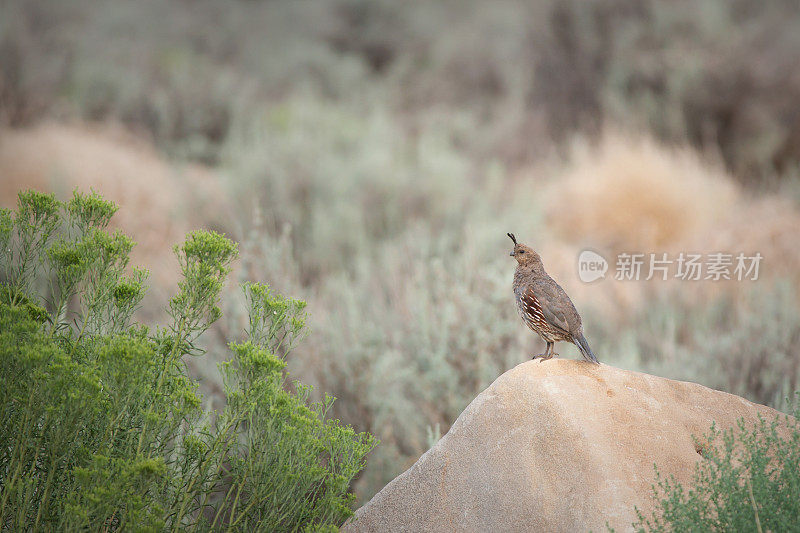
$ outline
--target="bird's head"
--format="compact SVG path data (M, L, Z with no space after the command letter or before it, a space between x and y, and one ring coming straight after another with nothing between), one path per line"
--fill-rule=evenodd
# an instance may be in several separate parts
M511 233L506 233L510 237L514 244L514 248L509 255L515 258L520 266L526 266L536 268L543 268L541 259L538 253L528 246L517 242L515 236Z

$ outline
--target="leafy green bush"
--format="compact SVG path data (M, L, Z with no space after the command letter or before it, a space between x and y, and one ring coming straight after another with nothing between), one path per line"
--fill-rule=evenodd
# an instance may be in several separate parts
M338 526L352 514L353 495L348 492L350 481L364 466L365 455L377 444L374 438L328 418L332 397L318 403L308 402L308 388L299 383L287 388L283 359L306 332L305 303L272 293L264 284L245 285L250 321L246 340L231 344L232 357L224 366L228 404L215 416L203 416L196 382L188 377L182 357L203 353L195 341L221 314L218 304L230 263L237 255L237 245L219 233L195 231L175 251L183 273L178 292L169 302L170 323L153 331L130 320L144 293L145 270L126 270L133 242L121 233L105 230L117 207L95 194L77 194L64 206L52 196L30 191L19 194L18 211L0 210L0 371L4 399L0 410L0 528L73 530L168 529L294 530Z
M721 431L714 427L704 436L702 448L703 460L698 463L691 488L684 487L673 478L657 477L657 487L653 487L658 501L654 514L646 518L637 508L639 520L634 526L639 531L797 531L800 520L800 423L797 418L800 413L799 404L794 410L795 418L787 417L769 422L762 418L754 427L748 427L742 419L737 428Z

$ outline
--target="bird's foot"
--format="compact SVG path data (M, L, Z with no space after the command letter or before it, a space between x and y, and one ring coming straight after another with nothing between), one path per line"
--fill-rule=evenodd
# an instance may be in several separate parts
M544 353L546 354L539 354L532 357L532 360L538 360L542 361L547 360L552 358L554 354Z

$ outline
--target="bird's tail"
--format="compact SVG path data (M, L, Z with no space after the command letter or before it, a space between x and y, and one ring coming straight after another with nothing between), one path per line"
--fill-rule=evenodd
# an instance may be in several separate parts
M599 364L599 362L594 354L591 349L587 341L582 332L579 332L573 339L574 344L578 347L582 355L586 360L594 363Z

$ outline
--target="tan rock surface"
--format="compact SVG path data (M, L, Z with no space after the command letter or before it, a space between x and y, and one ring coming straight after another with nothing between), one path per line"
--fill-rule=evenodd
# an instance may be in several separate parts
M574 360L554 359L542 362L528 361L503 374L466 408L447 434L409 469L387 485L356 513L356 520L346 527L349 532L440 531L606 531L606 522L619 531L628 531L635 518L634 505L645 511L652 509L651 496L655 462L663 474L671 474L683 482L690 482L695 463L702 458L702 449L697 450L692 435L703 436L714 422L721 428L732 427L740 417L754 422L759 414L772 419L779 413L739 397L694 384Z

